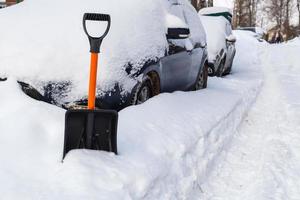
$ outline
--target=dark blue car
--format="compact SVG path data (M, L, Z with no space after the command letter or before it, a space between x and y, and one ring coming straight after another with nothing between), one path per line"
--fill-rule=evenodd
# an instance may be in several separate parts
M170 5L170 16L176 19L179 23L171 23L167 29L165 38L168 44L167 48L164 56L156 59L152 59L142 63L138 70L133 70L135 69L130 62L123 66L119 66L133 79L137 79L137 82L130 92L123 93L120 84L116 83L114 89L101 95L97 95L96 100L96 107L104 109L111 109L120 110L128 106L140 104L146 101L150 98L161 93L166 92L197 90L207 87L208 68L207 53L206 36L200 20L196 11L192 6L186 4L181 4L175 0L169 1ZM43 87L43 95L26 83L21 81L19 82L24 92L35 99L42 100L68 109L71 108L85 106L87 102L86 96L71 102L59 102L56 100L64 96L73 83L67 80L64 82L49 82Z

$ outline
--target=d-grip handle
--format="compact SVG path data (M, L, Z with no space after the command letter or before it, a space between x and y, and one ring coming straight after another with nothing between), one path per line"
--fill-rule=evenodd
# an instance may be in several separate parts
M111 20L110 15L97 13L85 13L83 17L83 27L85 32L88 37L90 44L90 52L93 53L99 53L100 51L100 47L103 40L108 33L110 28L111 22ZM89 34L86 27L86 22L87 20L92 21L104 21L108 22L106 30L102 36L98 37L93 37L90 35Z

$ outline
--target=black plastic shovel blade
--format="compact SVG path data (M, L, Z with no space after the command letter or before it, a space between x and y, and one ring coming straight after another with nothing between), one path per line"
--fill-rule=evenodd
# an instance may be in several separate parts
M70 150L77 149L85 149L100 150L117 153L117 134L118 112L111 110L67 110L65 117L65 135L64 146L63 159Z

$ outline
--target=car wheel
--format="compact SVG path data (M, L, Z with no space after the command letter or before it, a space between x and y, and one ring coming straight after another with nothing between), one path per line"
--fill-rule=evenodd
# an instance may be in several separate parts
M231 73L233 62L234 56L234 54L230 63L230 65L225 71L223 74L223 75L227 75Z
M224 71L223 75L227 75L230 74L232 67L232 63L229 68L228 68Z
M217 71L216 76L221 77L223 75L224 71L225 63L225 59L223 59L220 63Z
M203 67L202 68L202 69L197 78L197 81L195 86L195 90L198 90L203 89L207 87L208 73L208 68L209 68L207 63L205 63Z
M205 63L204 68L204 70L205 74L204 72L205 77L204 75L205 80L204 83L204 87L202 88L207 88L208 82L208 71L209 67L208 63Z
M208 65L208 75L210 76L214 76L215 74L214 65Z
M141 104L145 102L153 96L153 90L152 83L151 79L147 76L146 76L141 83L139 83L136 87L135 91L134 91L131 103L133 105L137 105Z

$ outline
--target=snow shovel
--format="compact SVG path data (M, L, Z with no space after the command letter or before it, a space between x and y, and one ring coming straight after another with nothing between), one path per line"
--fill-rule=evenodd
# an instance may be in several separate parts
M77 149L83 149L100 150L117 153L117 134L118 112L111 110L95 110L96 88L98 58L101 44L104 38L109 32L111 20L109 15L92 13L85 13L83 17L83 26L90 43L91 60L90 71L89 89L88 100L88 109L74 110L67 110L65 117L65 134L63 158L70 150ZM88 32L86 26L86 20L103 22L107 22L107 29L101 37L92 37Z

